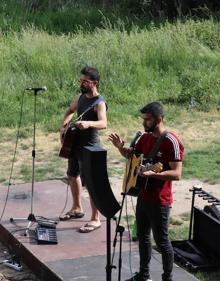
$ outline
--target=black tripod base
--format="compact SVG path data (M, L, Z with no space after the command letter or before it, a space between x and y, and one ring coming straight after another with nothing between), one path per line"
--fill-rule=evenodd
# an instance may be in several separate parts
M35 218L34 214L30 213L28 217L28 220L32 222L36 222L36 218Z
M27 218L10 218L10 222L21 221L28 221L28 224L26 228L25 227L25 231L24 236L27 236L28 234L28 232L32 224L32 223L37 221L35 216L33 215L35 214L30 213Z
M30 213L27 218L15 218L11 217L10 220L10 222L20 221L24 221L27 220L32 222L36 222L37 221L35 216L33 215L35 214Z

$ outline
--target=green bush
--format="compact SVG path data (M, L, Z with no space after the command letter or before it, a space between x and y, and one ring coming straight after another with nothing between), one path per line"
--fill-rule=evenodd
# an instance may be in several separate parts
M94 33L86 33L80 30L76 34L72 34L59 36L31 28L22 29L19 33L11 32L0 37L0 49L2 56L0 63L0 72L1 76L0 87L0 113L2 117L0 121L0 126L14 126L18 121L22 93L25 88L31 86L47 86L48 92L38 97L38 121L53 131L59 127L61 116L79 90L78 81L80 69L86 65L96 66L101 71L101 79L100 92L104 94L109 104L109 115L110 121L127 120L132 116L137 116L140 108L147 102L154 100L158 100L168 105L176 105L175 116L182 105L205 111L220 108L220 97L219 92L220 88L219 47L214 38L214 32L218 32L220 24L212 21L198 22L189 21L185 23L168 24L158 27L152 25L146 29L139 30L135 25L129 33L123 28L123 21L117 27L105 22L105 29L98 27ZM24 96L23 121L25 126L32 123L33 116L33 96L27 91ZM208 45L208 34L205 30L210 30L210 41L212 41L212 49ZM202 30L202 25L206 37L199 36L198 30Z

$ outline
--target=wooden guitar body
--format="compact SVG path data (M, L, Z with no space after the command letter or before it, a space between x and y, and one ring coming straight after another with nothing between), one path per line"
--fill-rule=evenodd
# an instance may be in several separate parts
M131 158L128 159L126 165L126 170L123 181L123 186L122 191L127 193L131 187L135 187L136 185L137 178L138 174L138 167L141 165L142 161L142 155L138 156L137 157L134 153Z
M138 173L141 166L143 170L146 167L141 165L143 160L143 155L138 156L134 155L129 159L127 161L126 166L126 170L123 181L123 189L122 187L123 192L128 194L129 195L137 196L138 195L141 188L145 185L147 178L141 177ZM160 173L163 169L163 164L159 162L158 163L152 164L145 170L151 170L155 172L156 173Z
M78 131L79 129L75 127L73 123L69 123L67 126L66 130L62 138L63 139L62 146L60 150L59 155L60 157L67 158L67 159L71 158L71 154L72 150L76 143L77 139Z

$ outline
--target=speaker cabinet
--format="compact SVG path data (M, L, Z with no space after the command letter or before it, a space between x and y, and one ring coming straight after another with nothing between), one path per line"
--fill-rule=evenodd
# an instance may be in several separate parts
M112 218L121 208L114 195L111 188L108 177L106 160L107 156L107 151L99 147L89 146L85 146L83 149L83 175L85 182L85 184L92 199L95 205L102 215L103 215L107 218Z

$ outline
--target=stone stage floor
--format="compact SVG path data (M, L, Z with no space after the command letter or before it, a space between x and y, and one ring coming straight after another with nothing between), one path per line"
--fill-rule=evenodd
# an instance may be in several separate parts
M0 239L18 255L42 281L73 281L77 280L81 281L88 280L92 281L117 280L124 280L130 277L132 273L138 269L138 247L136 242L129 242L129 236L127 231L125 231L122 239L122 266L120 271L118 270L119 258L119 236L117 239L113 263L117 268L112 270L110 277L106 275L107 256L106 243L106 220L102 216L102 227L90 233L84 234L78 232L78 228L88 221L90 213L89 199L83 196L83 204L86 215L81 219L77 219L58 223L56 229L58 244L52 245L39 245L34 234L37 223L35 222L30 228L27 236L24 236L24 230L28 224L29 220L20 221L15 218L27 218L30 213L33 213L35 217L41 216L48 219L57 220L65 204L67 196L67 185L61 181L57 180L38 182L34 184L34 193L33 208L31 211L31 183L27 184L15 185L10 186L9 194L5 212L0 225ZM157 251L153 251L153 255L151 263L151 274L154 281L161 281L161 272L162 268L160 255ZM197 279L180 267L174 265L174 281L192 281ZM0 185L0 201L3 209L7 192L7 187ZM112 242L115 235L115 222L111 221L111 232ZM67 211L71 205L71 197L69 191L66 209ZM10 222L10 218L14 218L14 222ZM112 246L110 251L113 252Z

